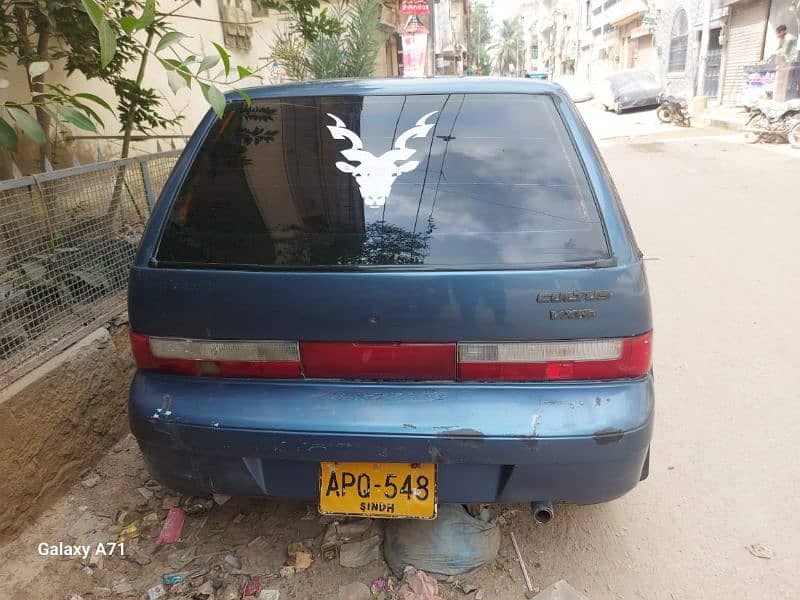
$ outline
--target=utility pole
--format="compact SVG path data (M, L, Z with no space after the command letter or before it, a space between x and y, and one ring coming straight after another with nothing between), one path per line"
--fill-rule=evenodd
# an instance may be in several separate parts
M437 37L436 32L436 26L435 7L434 0L428 0L429 12L429 42L431 49L430 73L431 77L436 75L436 41Z
M480 53L482 44L481 31L481 22L479 19L478 26L477 46L476 51L476 63L477 61L475 72L476 70L476 75L480 67L481 63L480 58Z
M708 51L710 43L710 24L713 7L712 0L704 0L703 9L703 26L702 30L697 81L695 85L696 95L706 95L705 85L708 57Z

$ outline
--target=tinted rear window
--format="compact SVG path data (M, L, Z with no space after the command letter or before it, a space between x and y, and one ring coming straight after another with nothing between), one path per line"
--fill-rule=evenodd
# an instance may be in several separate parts
M158 263L172 266L290 268L372 267L397 265L454 268L537 266L608 258L608 248L594 199L573 145L549 95L457 95L305 97L254 101L250 108L238 102L211 128L174 202L157 253Z

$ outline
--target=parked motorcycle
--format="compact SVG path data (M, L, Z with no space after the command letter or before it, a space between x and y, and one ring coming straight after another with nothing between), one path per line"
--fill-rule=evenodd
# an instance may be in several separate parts
M800 119L792 127L787 135L787 140L792 147L796 149L800 149Z
M659 120L665 123L673 123L680 126L691 127L691 121L688 109L688 104L685 98L669 95L660 97L660 105L657 111L657 116Z
M800 99L784 102L766 100L758 103L751 111L751 115L745 126L744 138L746 143L756 143L760 141L775 143L788 142L795 148L800 148Z

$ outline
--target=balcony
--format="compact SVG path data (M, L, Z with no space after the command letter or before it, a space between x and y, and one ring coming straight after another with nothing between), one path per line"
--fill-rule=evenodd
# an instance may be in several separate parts
M614 3L605 10L605 21L618 25L625 23L640 17L648 12L648 6L645 0L621 0Z

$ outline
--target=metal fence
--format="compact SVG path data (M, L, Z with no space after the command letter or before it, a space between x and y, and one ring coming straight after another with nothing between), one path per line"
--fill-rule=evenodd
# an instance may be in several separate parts
M0 389L73 340L78 332L96 325L118 312L124 305L129 268L151 209L180 153L173 151L146 156L89 165L0 182Z

